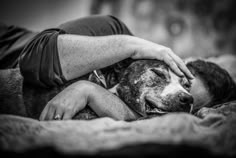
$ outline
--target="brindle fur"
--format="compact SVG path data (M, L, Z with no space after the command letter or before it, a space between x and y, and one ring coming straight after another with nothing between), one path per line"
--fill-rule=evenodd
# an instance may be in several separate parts
M25 83L18 67L17 69L8 69L0 70L0 114L11 114L23 116L38 119L41 112L49 100L50 100L65 88L69 85L79 80L89 80L100 85L101 85L100 81L92 73L81 77L71 81L65 85L52 88L48 88L38 87ZM119 75L118 74L128 66L132 59L127 59L123 61L103 69L101 69L102 73L105 74L106 79L108 87L106 88L110 88L116 84L117 84ZM87 120L96 118L98 117L88 106L73 117L76 119L85 119Z
M155 67L162 67L162 69L167 69L167 65L164 62L152 60L140 60L131 64L121 76L121 79L117 88L117 92L118 92L120 98L128 105L132 105L133 106L129 106L135 111L138 112L145 111L145 101L143 97L142 99L142 93L144 93L144 89L153 89L155 92L157 97L159 95L164 88L168 83L168 81L164 79L158 77L148 76L144 76L145 78L142 77L142 75L147 75L144 73L151 70L148 69ZM143 113L140 115L144 115Z

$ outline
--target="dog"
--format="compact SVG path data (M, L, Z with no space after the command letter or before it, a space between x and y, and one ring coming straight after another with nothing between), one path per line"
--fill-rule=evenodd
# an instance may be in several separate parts
M181 82L182 79L175 75L164 62L152 60L138 60L140 61L133 62L122 74L120 81L116 86L117 95L133 110L138 113L142 116L153 115L159 115L164 114L170 112L190 112L193 102L193 98L189 92L185 87L188 82L185 83Z
M187 90L179 83L180 78L170 71L167 65L163 61L149 60L139 60L137 61L132 61L130 65L125 64L125 61L99 71L101 73L106 71L105 78L109 81L106 88L117 95L119 97L133 110L142 116L146 116L152 114L162 114L174 111L182 111L189 112L194 99ZM41 112L48 101L70 84L70 83L61 87L56 87L52 89L41 88L32 86L25 83L18 69L2 71L0 81L4 86L0 89L1 100L1 111L9 111L6 113L11 113L15 114L21 111L21 115L38 119ZM80 119L87 118L96 118L95 114L88 108L86 108L73 118ZM81 80L87 78L91 81L101 85L101 83L93 72L90 74L82 77L77 80ZM13 112L11 108L15 106L19 106L21 109ZM117 73L117 67L119 67L121 73ZM86 114L90 116L85 116Z
M134 62L129 60L124 65L124 62L119 63L111 70L107 70L102 73L109 72L108 74L105 74L106 81L112 81L107 84L110 85L109 90L114 93L126 103L133 110L137 112L141 116L145 117L152 115L154 116L161 115L171 112L188 112L194 114L203 107L212 107L215 105L234 100L236 100L236 85L233 79L227 71L216 64L203 59L187 60L186 65L195 77L191 84L186 78L181 78L175 75L164 62L153 60L139 60ZM98 84L99 84L99 81L93 80ZM110 73L114 71L116 75ZM103 85L101 81L99 85ZM205 88L205 92L201 91ZM200 98L198 97L200 91ZM199 92L193 92L198 90Z
M193 97L189 92L189 83L185 78L181 78L175 75L164 62L155 60L139 60L135 61L125 60L109 67L97 71L99 75L96 73L92 73L72 81L63 86L49 89L40 87L36 87L25 83L18 69L1 70L0 81L2 85L0 89L0 105L1 103L0 111L1 113L14 114L38 119L42 110L49 100L50 100L57 94L70 84L79 80L85 79L103 86L119 97L134 111L142 117L162 115L171 112L191 112L193 105ZM88 107L78 113L73 119L91 119L99 117ZM100 75L104 76L105 84L100 80ZM192 66L190 70L194 71L194 66ZM195 65L199 64L195 61Z

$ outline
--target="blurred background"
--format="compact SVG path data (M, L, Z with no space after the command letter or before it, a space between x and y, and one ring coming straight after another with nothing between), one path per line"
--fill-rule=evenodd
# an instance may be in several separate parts
M64 22L78 18L94 14L108 14L113 15L121 19L130 29L135 35L169 47L173 49L175 53L184 58L190 56L197 57L201 56L202 57L217 56L223 54L235 54L236 46L236 0L42 0L38 1L28 0L0 0L0 22L10 25L12 24L35 31L41 31L48 28L55 27Z

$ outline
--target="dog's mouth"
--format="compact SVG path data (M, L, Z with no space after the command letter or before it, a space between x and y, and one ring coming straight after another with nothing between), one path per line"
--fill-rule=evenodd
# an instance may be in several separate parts
M148 99L146 96L145 101L145 108L146 114L151 115L157 114L158 115L163 115L168 113L168 111L167 111L159 106L158 107L158 102L153 99L148 97Z

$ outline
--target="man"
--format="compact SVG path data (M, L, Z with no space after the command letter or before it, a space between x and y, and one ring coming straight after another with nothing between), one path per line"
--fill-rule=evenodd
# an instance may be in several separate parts
M69 86L64 90L53 98L46 106L43 111L40 117L40 120L52 120L55 114L61 115L61 119L70 119L78 112L85 108L87 105L95 111L98 116L102 117L107 116L119 120L137 120L140 116L136 112L132 110L120 99L102 87L96 84L86 81L79 81ZM235 92L236 86L234 82L228 72L221 68L217 65L213 63L201 60L197 60L186 63L188 67L194 75L195 77L190 83L185 79L181 79L182 85L190 92L194 99L192 113L196 112L203 107L211 107L215 105L231 101L236 99L236 94ZM128 97L133 97L129 95Z
M80 19L66 23L55 29L49 29L37 34L31 32L26 30L17 28L15 29L11 27L10 30L5 26L3 26L8 32L1 31L1 46L0 61L6 63L1 65L1 68L13 68L19 66L24 79L25 83L35 85L33 86L53 87L65 84L69 81L82 76L94 70L103 68L125 59L129 58L136 59L155 59L162 60L169 65L172 70L179 76L186 76L189 80L194 78L181 59L177 56L168 48L133 36L126 26L118 19L112 16L94 16ZM54 114L48 118L51 119L55 118ZM105 95L109 101L109 95ZM6 60L11 58L11 61ZM114 97L111 101L114 102Z

